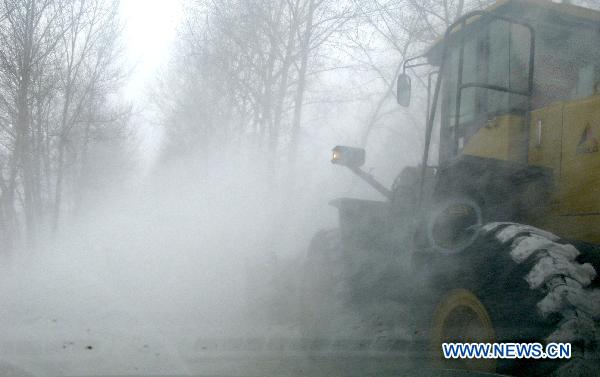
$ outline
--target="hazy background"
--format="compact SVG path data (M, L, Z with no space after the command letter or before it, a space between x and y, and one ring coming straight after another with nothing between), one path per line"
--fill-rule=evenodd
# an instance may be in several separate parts
M411 110L398 107L392 92L402 60L423 52L458 15L491 2L470 0L283 0L168 0L12 0L0 4L0 252L0 298L0 344L3 361L43 373L190 373L189 356L198 352L199 340L250 336L297 337L297 298L302 259L311 236L320 228L336 226L337 214L327 201L342 196L383 199L350 173L329 163L331 148L339 143L368 149L366 168L388 186L403 166L418 164L423 142L425 69L418 72Z

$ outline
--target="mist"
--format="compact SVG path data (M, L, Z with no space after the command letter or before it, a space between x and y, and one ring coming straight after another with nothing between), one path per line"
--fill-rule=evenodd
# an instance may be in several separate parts
M406 60L424 53L455 20L470 11L488 7L493 1L329 1L325 0L263 1L181 1L166 5L128 0L6 1L0 8L0 298L0 376L152 375L343 375L380 374L423 365L424 351L414 361L404 345L421 337L415 314L404 299L418 287L421 296L438 300L438 293L415 272L413 285L400 285L400 277L413 276L414 242L431 235L402 233L422 219L409 209L419 201L411 196L404 224L392 224L386 237L377 238L380 217L397 215L393 210L371 211L366 205L397 204L396 192L414 182L426 143L427 79L436 67L414 67L411 107L396 104L396 80ZM366 149L364 170L394 194L387 198L343 166L332 164L331 149L340 144ZM335 280L344 274L340 254L354 252L364 245L380 247L383 252L356 256L352 272L381 299L364 292L365 302L354 299L349 285ZM585 300L597 297L592 257L568 271L584 271ZM424 264L427 277L444 270L471 271L481 267L475 263ZM439 163L440 122L434 124L429 165ZM331 255L313 257L320 234L334 239ZM363 233L348 234L340 213L366 223ZM338 198L363 199L353 212L339 211L331 201ZM525 231L532 237L550 234L518 228L509 239L516 246ZM320 334L307 332L310 311L316 314ZM557 241L554 255L573 251ZM381 275L393 282L387 286L377 280ZM342 237L352 246L342 251ZM582 7L598 7L592 2L581 2Z

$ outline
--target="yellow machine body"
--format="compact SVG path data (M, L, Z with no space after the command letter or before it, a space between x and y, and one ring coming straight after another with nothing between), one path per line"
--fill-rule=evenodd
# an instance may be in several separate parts
M551 207L547 210L547 215L539 222L547 228L567 238L576 239L600 244L600 96L596 95L584 99L556 104L550 107L537 110L532 113L532 123L530 128L529 159L530 164L549 167L553 170L555 185L552 191Z
M560 102L532 111L530 124L527 131L524 126L525 117L511 114L494 117L490 120L469 139L462 152L463 154L506 161L522 162L551 169L553 173L554 186L550 188L550 198L548 208L543 209L544 216L530 219L532 224L537 225L561 235L562 237L600 244L600 95L595 95L590 97L568 102Z
M464 143L459 137L457 150L459 154L514 163L518 165L544 168L552 177L552 184L544 188L546 201L542 203L527 203L537 210L527 219L530 224L544 228L568 239L600 244L600 66L597 62L600 57L600 12L567 4L560 4L539 0L500 0L488 11L514 18L524 17L536 31L535 68L533 76L534 88L529 113L524 107L507 109L481 117L476 130L466 135ZM471 36L477 34L476 29L485 34L487 25L476 26L476 17L471 23L474 31L454 30L457 36L464 32ZM430 60L436 62L440 55L441 43L437 42L430 50ZM481 64L491 64L492 59L477 65L471 64L470 69L485 74L489 68L482 69ZM506 76L511 87L517 83L513 79L518 76L519 68ZM556 38L565 36L562 42L556 42ZM544 13L544 17L527 16ZM499 80L497 75L492 80Z
M487 121L485 125L481 128L472 136L469 139L463 150L463 154L500 160L518 162L524 161L526 155L524 148L525 144L523 136L524 132L524 117L517 115L509 114L495 117Z

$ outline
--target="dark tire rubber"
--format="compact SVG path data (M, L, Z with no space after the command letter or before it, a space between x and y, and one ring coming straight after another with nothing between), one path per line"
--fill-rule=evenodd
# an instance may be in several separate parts
M498 360L496 371L516 375L595 376L600 368L599 346L600 340L600 289L595 288L596 271L591 264L578 262L579 251L573 245L563 242L555 235L533 227L514 223L491 223L484 226L479 238L471 247L455 256L438 256L432 263L428 280L434 301L441 301L450 290L465 289L474 294L485 307L493 323L496 342L568 342L572 344L573 357L569 360Z
M339 316L343 307L346 287L342 262L342 249L339 229L326 229L316 233L310 243L303 267L301 304L301 329L303 337L309 339L325 339L331 337L336 332L340 322Z

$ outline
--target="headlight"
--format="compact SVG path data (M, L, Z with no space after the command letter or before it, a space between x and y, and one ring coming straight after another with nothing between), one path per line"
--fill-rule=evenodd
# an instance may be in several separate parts
M344 146L337 146L332 149L332 163L342 165L351 168L357 168L363 165L365 161L365 150L361 148L357 148Z

